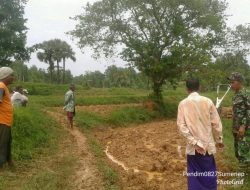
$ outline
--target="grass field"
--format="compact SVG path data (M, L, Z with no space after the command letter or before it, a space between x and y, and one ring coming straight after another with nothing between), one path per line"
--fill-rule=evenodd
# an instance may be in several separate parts
M69 153L65 154L63 159L57 162L56 157L61 154L60 145L62 141L66 139L66 133L53 118L48 115L46 111L53 111L54 107L63 107L64 94L67 90L67 85L27 84L26 83L22 86L30 91L28 107L15 110L14 124L13 129L13 157L15 161L16 168L12 169L7 167L5 173L0 178L0 189L70 189L71 185L67 178L74 173L73 167L76 159L73 155L71 158ZM91 150L94 155L96 160L96 164L102 175L106 189L119 189L120 181L119 172L109 164L103 151L103 145L95 136L93 131L98 130L105 130L110 127L115 128L123 128L129 126L134 126L161 120L166 119L175 119L179 101L188 95L187 94L184 87L180 87L176 90L168 89L164 89L163 94L167 112L165 117L157 112L150 111L141 106L137 107L128 106L116 108L105 114L98 113L84 110L78 110L76 118L77 124L86 137ZM128 89L124 88L102 89L86 89L77 85L76 98L78 106L105 105L140 104L145 101L150 93L148 90ZM235 168L237 167L237 163L234 157L233 151L231 130L231 120L223 120L224 128L224 135L226 147L223 154L226 165ZM232 93L230 93L223 103L223 106L231 106ZM216 92L207 92L201 94L209 97L215 101L216 97ZM44 163L40 167L46 167L42 169L36 166L41 161ZM46 166L47 161L51 165L48 169ZM249 189L249 184L245 189Z

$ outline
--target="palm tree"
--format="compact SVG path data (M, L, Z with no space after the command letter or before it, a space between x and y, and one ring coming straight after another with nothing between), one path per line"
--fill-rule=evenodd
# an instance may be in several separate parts
M46 62L45 63L49 64L50 80L51 83L53 79L54 64L53 59L53 55L54 51L52 47L51 46L51 42L49 41L45 41L42 43L38 44L33 47L37 50L39 49L40 50L37 54L37 58L42 62Z
M44 62L49 64L50 78L51 82L53 78L54 64L54 62L56 62L57 74L57 83L61 82L60 81L60 62L63 61L63 78L62 82L64 83L65 79L65 67L66 59L70 59L73 61L77 60L76 59L75 57L75 53L72 49L70 45L66 42L59 39L52 39L54 40L45 41L42 43L35 45L35 49L40 49L41 51L37 53L37 56L40 61Z
M62 45L63 49L62 47L63 51L62 55L63 65L63 78L62 83L66 82L65 81L65 67L66 59L70 59L75 62L76 60L75 56L75 52L74 52L69 44L66 44L68 43L64 41Z
M54 51L53 59L56 61L57 67L57 83L60 83L60 63L62 59L63 53L64 52L63 45L64 42L62 40L58 39L54 39L53 41L52 39Z

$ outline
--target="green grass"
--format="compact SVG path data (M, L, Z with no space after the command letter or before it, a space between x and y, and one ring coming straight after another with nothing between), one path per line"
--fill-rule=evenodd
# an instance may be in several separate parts
M100 127L106 125L107 125L107 123L106 118L105 118L102 116L98 114L90 112L89 112L82 111L78 112L76 117L76 121L80 127L84 127L84 129L91 129L96 127Z
M143 108L131 107L125 107L112 112L112 113L108 115L107 120L107 122L115 126L127 126L130 124L137 124L149 122L155 119L159 116L157 112L152 112L148 110Z
M148 96L139 96L135 95L125 96L126 95L118 96L86 96L78 94L76 94L76 102L78 106L87 105L99 105L116 104L135 103L139 103L143 102L146 98ZM64 94L62 94L60 95L40 96L29 96L30 102L28 103L34 103L39 104L43 106L50 107L54 107L63 106L64 102Z
M82 127L85 129L92 129L98 127L105 127L109 126L116 127L127 126L130 124L137 124L144 123L152 121L156 119L162 118L162 116L157 112L152 112L144 108L134 107L124 107L111 112L107 115L104 116L96 113L91 112L81 111L77 113L76 121L80 127Z
M64 153L60 145L65 139L69 138L67 133L46 113L37 105L28 106L30 107L15 109L14 124L12 129L13 135L13 139L12 150L15 164L15 168L13 169L6 167L2 176L0 176L0 189L9 190L32 190L37 189L42 190L53 189L51 190L72 189L72 182L69 180L74 171L74 167L78 158L74 157L70 151ZM69 144L68 146L74 146ZM71 150L70 147L67 149Z
M56 127L57 127L56 123L38 108L34 107L27 107L25 108L21 108L15 109L14 119L14 123L12 129L13 139L12 143L13 151L13 156L15 160L27 160L32 159L34 154L39 151L39 148L46 148L51 144L51 140L58 136Z
M49 156L52 152L56 152L58 147L57 146L59 138L61 133L56 123L45 113L39 108L35 106L31 107L21 108L15 109L14 119L14 123L12 127L12 135L13 139L12 144L12 153L13 159L15 163L15 169L13 170L6 168L4 174L0 178L0 189L20 189L23 187L22 185L23 181L22 176L17 174L23 172L28 172L32 173L33 170L32 165L34 161L40 159L44 156ZM13 175L15 179L13 181ZM28 178L24 179L28 181Z

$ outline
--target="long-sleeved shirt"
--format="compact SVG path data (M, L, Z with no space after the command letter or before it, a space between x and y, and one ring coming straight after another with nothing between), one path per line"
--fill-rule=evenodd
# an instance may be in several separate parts
M68 112L74 112L75 108L75 99L74 92L71 90L69 90L65 95L65 103L64 110Z
M222 135L222 126L220 118L216 109L211 99L201 96L197 92L193 92L185 99L180 102L178 109L177 125L178 125L180 133L187 139L186 154L195 155L195 144L201 147L210 154L216 153L215 141L218 143L222 143L223 136Z
M250 98L249 93L247 90L243 89L235 93L235 95L233 98L233 133L238 133L240 126L244 126L245 128L250 126Z

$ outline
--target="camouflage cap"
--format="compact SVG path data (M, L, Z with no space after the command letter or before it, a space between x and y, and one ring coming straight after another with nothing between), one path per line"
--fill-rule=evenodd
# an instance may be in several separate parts
M242 74L238 72L233 72L230 77L227 78L228 80L233 81L243 82L244 80L244 78Z

